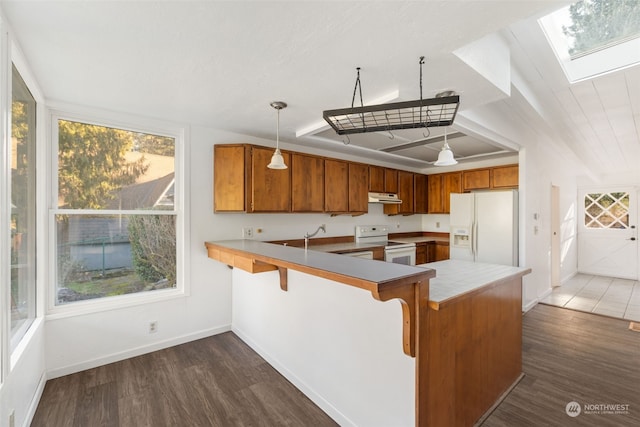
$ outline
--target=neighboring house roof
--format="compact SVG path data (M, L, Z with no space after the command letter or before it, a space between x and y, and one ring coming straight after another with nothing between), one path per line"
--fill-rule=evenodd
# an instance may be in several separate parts
M122 188L116 196L105 208L108 209L131 210L145 208L152 208L158 206L173 206L173 187L175 175L173 172L162 177L149 181L130 185Z

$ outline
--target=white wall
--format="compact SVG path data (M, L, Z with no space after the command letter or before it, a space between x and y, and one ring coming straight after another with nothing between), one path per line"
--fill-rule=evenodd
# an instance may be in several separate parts
M186 256L190 280L190 295L169 300L62 318L50 318L47 322L46 348L47 368L50 378L64 375L228 330L231 326L231 272L226 266L207 258L204 241L242 238L241 227L250 226L263 229L263 233L255 237L260 240L302 238L305 232L312 232L322 223L326 224L327 232L318 237L352 235L356 224L387 224L392 226L394 231L413 231L421 229L420 215L390 217L383 215L382 205L369 204L370 213L359 217L343 216L332 217L327 214L213 214L213 144L249 142L273 147L273 142L201 127L193 127L190 132L189 153L190 206L186 209L190 225L190 247ZM148 334L150 320L158 321L158 333Z
M0 426L8 426L10 414L13 412L16 426L26 426L34 414L46 380L45 373L45 354L44 350L45 330L43 319L39 317L31 327L19 346L15 351L11 361L11 368L0 389Z
M576 223L577 219L576 198L577 190L576 177L569 174L575 171L551 152L544 148L549 145L542 142L538 144L532 144L521 152L520 172L521 188L520 194L525 197L521 201L521 263L526 266L532 268L532 273L523 278L523 307L526 311L551 292L551 188L553 184L560 188L561 248L561 280L566 280L577 272L577 234Z
M405 355L402 349L402 311L397 299L385 302L375 301L368 291L291 270L288 273L288 292L280 290L278 272L259 273L254 275L235 269L233 275L233 331L253 347L271 364L342 426L414 426L415 378L415 359ZM371 261L355 259L354 262L366 263Z

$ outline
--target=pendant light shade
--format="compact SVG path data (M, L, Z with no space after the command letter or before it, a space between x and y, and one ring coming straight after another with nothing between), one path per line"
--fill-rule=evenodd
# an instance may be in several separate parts
M271 161L267 167L271 169L287 169L287 165L284 163L284 159L278 147L272 156Z
M287 165L285 163L282 155L279 149L279 116L280 110L287 107L287 103L279 101L275 101L270 104L273 108L277 110L277 127L276 150L272 156L271 161L267 166L268 168L273 169L287 169Z
M454 165L458 163L455 159L453 153L450 148L447 142L447 132L445 127L444 141L444 145L438 156L438 160L433 164L436 166L449 166Z

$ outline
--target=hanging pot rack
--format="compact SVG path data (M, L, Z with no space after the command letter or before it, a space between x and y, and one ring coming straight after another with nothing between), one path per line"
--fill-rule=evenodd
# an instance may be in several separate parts
M357 76L353 94L351 108L336 109L323 111L323 117L336 132L337 134L342 135L393 130L450 126L453 122L457 113L460 101L459 96L450 91L444 92L433 98L423 99L422 94L422 66L424 62L423 55L420 59L420 98L419 100L364 106L362 99L362 88L360 78L360 67L357 68ZM359 89L361 107L353 106L358 88Z

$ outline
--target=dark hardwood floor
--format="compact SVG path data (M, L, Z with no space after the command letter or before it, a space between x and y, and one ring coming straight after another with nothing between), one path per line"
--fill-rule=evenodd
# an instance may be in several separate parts
M109 426L154 427L173 426L336 426L335 422L235 335L229 332L48 381L32 423L32 427L45 426L55 427L70 426L86 427Z
M48 381L31 426L155 426L327 426L336 424L307 398L232 333L227 333ZM628 330L629 322L550 306L538 305L523 317L523 368L525 376L493 413L484 420L483 427L570 426L640 426L640 333ZM589 405L628 405L627 414L587 413ZM581 405L582 413L576 417L569 417L565 411L566 405L573 400Z
M482 425L483 427L570 426L618 427L629 426L640 426L640 333L628 330L629 322L593 314L539 304L523 317L523 370L526 375ZM628 405L628 414L607 413L607 409L590 405ZM567 416L566 407L571 401L581 405L581 413L575 417Z

